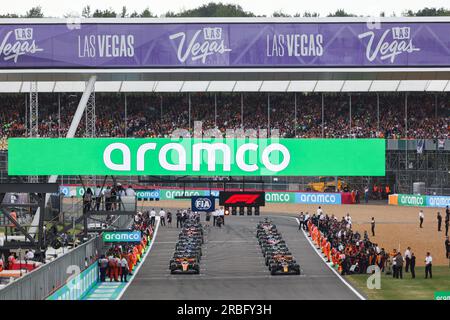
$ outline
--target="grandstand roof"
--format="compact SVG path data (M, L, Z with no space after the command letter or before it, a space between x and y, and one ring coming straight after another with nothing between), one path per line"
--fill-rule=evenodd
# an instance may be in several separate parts
M220 68L216 67L184 68L84 68L18 68L0 69L0 92L29 92L31 80L38 83L38 92L83 92L85 83L91 75L97 75L96 92L400 92L404 91L431 92L450 92L450 67L429 66L419 67L388 66L372 67L287 67L270 67L266 68L256 67L234 67ZM356 17L335 17L331 18L140 18L58 19L50 18L28 19L0 19L0 25L67 24L73 23L88 24L167 24L240 23L250 24L255 23L279 24L300 23L345 23L349 25L359 23L450 23L450 17L392 17L378 18Z
M95 92L153 92L157 93L166 92L450 92L450 80L349 80L345 81L341 80L311 80L309 81L96 81L95 88ZM85 87L85 82L81 81L38 81L37 86L38 92L46 93L71 92L83 92ZM6 82L0 82L0 93L29 93L31 82L27 81L10 81Z

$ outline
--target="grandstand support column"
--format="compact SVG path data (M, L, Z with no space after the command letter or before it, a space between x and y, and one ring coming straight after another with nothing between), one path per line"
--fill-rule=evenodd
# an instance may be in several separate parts
M30 137L37 137L38 135L38 115L39 111L38 102L38 96L37 81L36 83L35 81L30 83L29 106L29 112L30 116L29 119L30 133Z
M405 169L408 170L408 94L406 91L405 96L405 146L405 154L406 156L405 161Z
M125 124L124 129L124 136L127 137L127 127L128 123L127 114L127 95L128 94L124 93L124 120Z
M297 135L297 93L294 93L294 137L298 136Z
M324 138L324 95L322 92L321 99L321 108L322 116L321 131L322 131L321 133L321 137Z
M380 129L380 111L379 106L380 108L379 101L379 94L377 91L376 95L377 99L377 130L379 133Z
M268 93L267 111L268 117L267 119L268 123L267 132L267 137L270 137L270 93Z
M87 105L87 103L91 94L94 90L95 83L97 77L94 75L90 77L87 83L84 91L77 108L65 138L73 138L79 125ZM33 218L29 232L31 234L37 234L37 229L39 221L40 215L40 208L38 208ZM54 183L57 181L58 175L51 175L48 180L48 183ZM45 194L45 206L50 198L50 194Z
M214 97L214 124L217 129L217 95L215 92Z
M188 114L189 112L188 116L189 126L189 131L191 131L191 96L189 92L188 95L188 110L189 108Z
M241 93L241 126L243 129L244 125L243 112L243 93Z
M38 92L37 83L38 82L34 81L30 83L29 104L29 137L38 137L38 131L39 121L38 119L39 113ZM35 183L39 181L38 176L29 176L29 183Z
M349 128L350 132L349 132L351 135L352 123L352 96L350 92L349 97Z
M160 117L162 123L163 115L163 97L161 93L160 98Z
M93 89L90 94L88 98L88 100L86 104L86 126L85 131L86 129L85 136L88 137L95 137L96 135L96 130L95 126L96 122L95 109L95 90Z
M58 136L60 139L61 135L61 106L60 93L58 93Z
M29 95L25 94L25 136L28 136L28 96Z

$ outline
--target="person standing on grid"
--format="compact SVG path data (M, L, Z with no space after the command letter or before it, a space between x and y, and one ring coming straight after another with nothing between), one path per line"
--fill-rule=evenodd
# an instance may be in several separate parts
M420 228L423 228L424 215L423 210L420 210L419 212L419 216Z
M431 252L427 252L427 254L425 258L425 265L426 263L425 270L425 279L429 278L428 277L429 274L431 280L432 276L432 257L430 253Z
M166 222L165 224L166 218L166 213L163 209L162 207L159 213L160 219L161 221L160 222L162 226L166 226Z

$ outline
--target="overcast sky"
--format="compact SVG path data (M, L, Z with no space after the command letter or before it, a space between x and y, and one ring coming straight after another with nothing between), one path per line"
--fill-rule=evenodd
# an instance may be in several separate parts
M294 14L297 12L302 12L307 11L320 13L320 16L325 16L329 13L342 8L349 12L361 15L373 15L378 16L380 12L384 11L388 17L394 12L398 15L405 10L409 9L414 10L420 9L426 7L444 7L449 8L450 4L449 0L315 0L311 1L293 0L241 0L229 1L225 0L221 2L227 3L240 4L244 10L252 12L259 15L270 15L275 11L281 10L286 13ZM90 5L92 9L101 9L112 8L118 13L125 3L129 12L136 11L140 12L147 7L154 13L158 15L171 11L177 12L183 9L189 9L213 1L209 0L129 0L127 1L119 0L29 0L7 1L3 1L8 4L0 6L0 13L14 13L23 14L30 8L34 6L41 5L46 16L61 17L65 14L70 13L81 13L82 8L86 5Z

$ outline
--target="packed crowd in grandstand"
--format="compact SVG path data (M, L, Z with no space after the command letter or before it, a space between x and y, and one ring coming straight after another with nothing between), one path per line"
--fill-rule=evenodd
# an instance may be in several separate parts
M162 96L154 94L131 94L127 96L126 127L125 131L125 115L124 96L117 94L96 94L96 135L118 137L166 137L176 129L193 130L193 121L203 121L203 130L217 128L224 134L227 129L247 129L266 130L270 122L270 129L278 129L282 138L307 138L322 137L322 107L320 94L297 95L297 116L295 116L294 94L271 94L270 99L270 115L267 107L268 99L266 94L245 93L242 97L243 113L241 117L241 94L218 94L216 113L213 94L196 93L191 95L191 117L189 111L187 94L166 94ZM377 137L392 138L445 139L449 137L450 119L449 99L447 95L439 95L436 104L435 95L411 94L408 101L407 128L405 124L405 94L393 95L380 95L378 112L376 95L356 94L352 96L351 115L348 95L335 95L327 94L324 99L324 138L364 138ZM39 99L39 137L52 137L65 136L78 103L80 95L64 94L60 96L60 109L56 94L40 94ZM0 113L0 137L18 137L27 135L26 123L27 119L25 101L28 95L2 95ZM84 128L81 124L77 134L82 137ZM243 119L244 127L240 127Z

